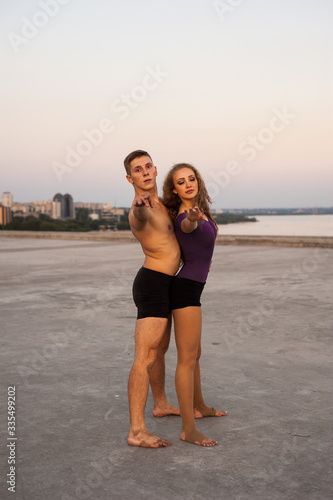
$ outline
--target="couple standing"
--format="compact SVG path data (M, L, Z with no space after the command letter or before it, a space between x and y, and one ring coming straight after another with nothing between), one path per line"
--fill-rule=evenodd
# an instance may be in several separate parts
M171 442L154 435L147 430L144 421L144 413L150 381L154 400L154 415L158 417L180 413L182 420L181 440L204 446L215 446L217 442L201 433L196 426L194 417L222 416L227 414L207 406L202 396L199 360L201 352L201 315L200 298L209 270L217 233L217 229L209 210L210 199L201 176L195 168L187 164L177 164L170 171L165 180L163 190L163 202L158 198L156 181L157 171L149 154L141 149L129 154L124 161L127 180L134 186L135 196L129 215L131 230L140 243L145 255L144 265L138 272L133 284L133 297L138 310L135 334L135 356L128 383L130 426L128 441L129 445L155 448L169 446ZM164 356L169 346L171 326L171 310L173 315L177 351L176 388L179 406L179 410L167 401L164 388L165 371ZM180 251L185 264L175 277L180 262Z

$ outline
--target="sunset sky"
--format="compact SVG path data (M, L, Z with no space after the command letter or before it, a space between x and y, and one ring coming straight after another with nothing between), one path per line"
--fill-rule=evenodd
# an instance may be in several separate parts
M216 2L209 0L38 0L1 0L0 7L2 77L1 82L1 167L0 190L13 192L14 201L50 200L57 192L72 194L74 201L109 202L118 206L130 206L134 190L125 178L123 159L133 149L144 149L150 152L158 169L159 193L166 172L174 163L185 162L194 164L203 175L216 208L332 206L333 164L332 142L333 122L333 0L228 0Z

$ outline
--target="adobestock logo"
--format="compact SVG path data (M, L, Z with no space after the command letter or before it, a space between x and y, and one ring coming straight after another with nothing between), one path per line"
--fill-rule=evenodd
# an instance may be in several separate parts
M59 182L62 182L64 175L71 172L82 163L83 158L88 157L97 147L103 143L105 136L111 133L115 130L116 126L113 120L105 116L95 128L89 130L85 129L80 132L84 137L74 146L68 145L65 149L65 158L64 162L52 161L51 166ZM134 86L129 92L120 94L120 97L112 101L111 106L111 110L122 120L126 119L132 111L137 109L142 102L146 100L149 94L156 89L169 75L167 72L161 70L159 66L154 67L156 68L146 67L146 72L139 85Z
M246 160L249 162L253 161L256 157L258 151L263 151L267 145L271 143L277 134L281 133L290 123L297 116L289 113L284 106L283 112L275 108L273 110L273 115L270 120L268 127L264 127L260 129L256 136L250 136L239 144L237 150L239 154L247 156Z
M210 172L209 175L212 180L206 183L206 187L209 194L212 199L213 199L220 194L221 190L226 188L231 182L231 178L239 175L243 170L243 169L239 162L235 160L230 160L226 165L224 169L218 171L217 173L213 171Z
M245 1L243 0L227 0L223 1L219 0L214 0L213 2L213 6L218 16L221 21L224 21L227 14L233 13L236 9L238 7Z
M265 320L272 317L285 301L292 301L297 295L297 290L305 284L316 271L319 266L324 266L331 253L325 246L325 239L319 243L324 246L321 248L315 248L310 256L305 258L297 265L293 265L283 273L280 277L276 279L275 286L272 288L272 283L266 284L262 293L262 299L254 310L249 312L246 317L240 316L236 318L238 325L236 330L224 333L224 340L230 352L241 345L252 335L256 335L256 330L264 325ZM302 339L304 334L302 331L300 334Z
M284 131L297 116L287 111L286 106L281 110L273 108L273 116L269 119L268 126L263 127L254 135L248 136L247 139L240 142L237 147L237 153L242 156L245 156L248 163L253 162L259 153L263 151L272 143L276 136ZM206 187L212 199L220 194L222 190L229 186L232 178L237 176L243 172L243 168L239 160L234 159L227 162L225 167L217 172L211 171L209 174L211 181L206 183Z
M69 145L65 147L66 151L65 160L63 163L56 161L52 162L51 166L59 182L63 181L63 174L72 172L75 168L81 164L83 159L91 154L95 147L99 146L103 142L105 134L110 134L115 128L115 127L111 120L107 118L103 118L99 123L98 127L90 130L84 129L81 132L85 139L80 140L75 147Z
M30 20L26 17L22 17L22 25L20 30L20 34L13 32L8 32L7 37L15 53L19 53L19 48L28 44L30 40L31 40L37 36L41 29L45 27L51 19L56 17L60 11L61 7L66 5L72 0L41 0L39 3L41 10L37 11Z
M146 68L147 72L143 78L141 84L133 87L130 93L124 94L126 93L121 94L120 98L114 100L111 105L111 110L115 113L121 115L118 117L122 120L126 119L129 115L131 110L136 109L139 105L139 103L145 100L149 92L156 89L161 82L169 75L157 66L154 70L150 67Z

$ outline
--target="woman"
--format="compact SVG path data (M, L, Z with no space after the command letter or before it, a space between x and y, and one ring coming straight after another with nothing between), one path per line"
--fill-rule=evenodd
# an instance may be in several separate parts
M190 164L181 163L174 166L168 174L164 182L163 191L163 201L174 221L176 236L181 247L184 264L182 268L175 278L171 290L171 305L173 313L176 343L178 356L176 372L176 389L182 421L181 440L204 446L216 446L217 442L201 433L196 426L194 417L215 416L224 416L225 412L218 411L206 405L202 396L199 360L201 352L201 326L202 320L200 298L209 270L217 233L217 226L210 213L209 205L211 201L199 172Z

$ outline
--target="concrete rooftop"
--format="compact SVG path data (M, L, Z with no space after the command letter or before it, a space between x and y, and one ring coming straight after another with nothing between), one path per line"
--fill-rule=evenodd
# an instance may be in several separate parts
M228 412L228 417L200 419L197 423L200 430L219 441L219 446L207 449L180 441L180 417L157 419L152 416L152 399L150 394L146 408L146 420L149 430L174 442L170 448L154 450L130 447L126 442L129 423L127 393L127 381L134 354L133 336L136 312L131 295L132 280L143 261L141 247L134 243L0 238L1 272L1 426L1 498L15 498L7 489L7 387L15 385L17 398L16 500L131 499L178 499L275 500L327 500L333 497L332 456L331 338L332 334L332 250L325 248L292 248L249 246L217 246L203 297L203 354L201 362L203 391L207 403ZM174 382L176 351L173 338L167 357L166 388L170 401L176 405Z

